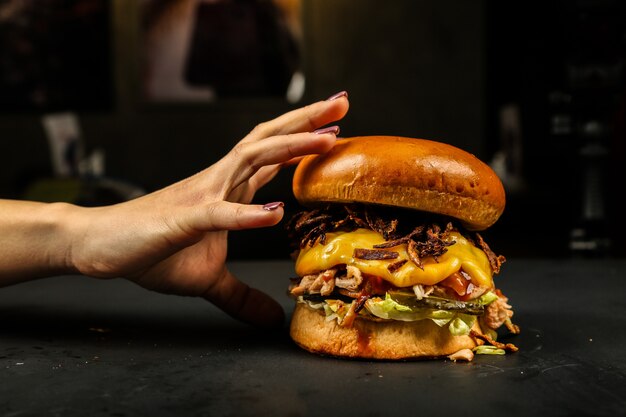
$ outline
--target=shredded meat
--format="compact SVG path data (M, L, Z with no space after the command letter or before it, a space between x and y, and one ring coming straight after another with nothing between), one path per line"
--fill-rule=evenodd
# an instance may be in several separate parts
M321 290L325 283L324 276L323 278L324 273L320 273L316 278L311 284L308 289L309 293L321 293Z
M352 291L357 291L363 280L361 272L359 269L353 266L346 266L346 277L335 277L335 286L341 288L346 289Z
M512 307L506 302L506 298L500 298L500 297L494 301L487 306L484 317L484 322L489 328L493 329L497 329L503 325L508 319L513 316L513 312L511 309Z
M496 330L504 324L511 333L516 334L520 334L520 328L511 322L511 318L513 315L512 306L508 304L508 299L500 290L496 290L496 294L498 295L498 299L489 304L486 309L483 319L484 324L490 328Z
M333 268L325 271L320 274L320 276L324 282L320 290L320 294L323 296L327 296L331 294L334 290L335 284L335 276L337 273L337 269Z
M456 362L457 361L465 361L469 362L473 360L474 356L474 354L472 350L467 348L458 351L448 356L448 360L449 359Z
M293 286L290 291L291 295L298 296L303 295L309 292L312 283L317 279L318 275L306 275L301 278L300 282Z
M358 298L360 294L360 291L353 291L345 289L340 288L338 291L338 293L347 297L354 298Z
M314 274L303 276L299 283L291 287L290 293L295 296L298 296L306 294L315 294L319 293L323 296L328 296L335 290L335 277L338 271L336 268L331 268L318 274Z
M358 291L363 279L361 272L358 268L351 266L347 266L344 271L337 268L332 268L321 272L317 274L306 275L292 285L290 291L291 295L298 296L308 294L320 294L323 296L329 296L335 289L335 287L352 291Z
M434 286L428 285L423 285L417 284L412 287L413 290L416 296L417 300L421 300L423 298L431 294L434 290Z

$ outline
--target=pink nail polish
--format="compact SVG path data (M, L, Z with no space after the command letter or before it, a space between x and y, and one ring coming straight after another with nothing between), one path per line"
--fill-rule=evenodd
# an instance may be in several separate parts
M263 206L263 209L267 211L272 211L284 206L284 203L282 202L271 202L273 203L268 203Z
M348 97L348 95L347 91L341 91L329 97L326 101L332 101L342 97Z
M331 133L335 135L337 135L340 131L340 130L339 126L335 126L337 125L319 129L314 131L313 133L318 134L326 134Z

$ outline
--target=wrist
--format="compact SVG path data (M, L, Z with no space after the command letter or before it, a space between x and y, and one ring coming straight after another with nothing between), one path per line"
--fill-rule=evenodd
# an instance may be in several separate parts
M45 213L42 217L44 223L40 224L42 235L47 237L44 241L46 246L43 250L47 253L45 269L54 275L71 274L77 273L78 271L74 264L73 249L81 236L82 212L87 209L74 205L66 203L51 203L43 206L42 209Z
M0 286L8 285L41 277L73 273L75 272L71 262L71 250L74 239L79 210L84 210L79 207L63 203L42 203L26 201L0 200L0 268Z

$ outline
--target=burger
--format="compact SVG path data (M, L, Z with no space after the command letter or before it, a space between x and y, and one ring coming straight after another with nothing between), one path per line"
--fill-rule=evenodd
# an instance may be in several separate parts
M518 349L514 344L498 342L505 328L512 333L519 333L519 328L511 320L513 312L507 298L494 284L493 276L499 273L505 258L494 253L480 234L498 220L505 207L505 193L501 182L491 168L471 154L450 145L429 140L386 136L368 136L342 139L326 154L306 156L298 165L293 175L293 193L304 210L294 215L286 226L295 248L294 254L296 278L292 278L289 293L296 301L290 325L290 336L301 347L312 352L331 356L391 360L448 357L453 360L472 360L475 353L503 354Z

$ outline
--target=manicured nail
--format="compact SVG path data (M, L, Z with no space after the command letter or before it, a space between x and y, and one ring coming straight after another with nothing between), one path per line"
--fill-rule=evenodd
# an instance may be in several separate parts
M268 203L263 206L263 209L267 211L272 211L284 206L284 203L282 202L271 202L273 203Z
M329 97L326 101L332 101L342 97L348 97L348 95L347 91L341 91Z
M316 130L312 133L319 134L326 134L331 133L335 135L338 135L340 130L339 126L335 126L332 126Z

